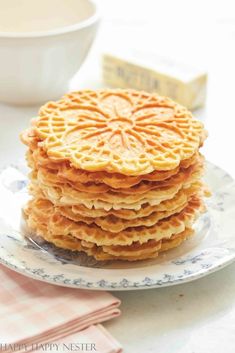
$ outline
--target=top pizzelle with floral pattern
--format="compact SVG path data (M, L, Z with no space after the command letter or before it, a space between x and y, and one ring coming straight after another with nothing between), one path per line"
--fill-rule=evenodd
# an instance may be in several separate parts
M34 120L33 129L40 140L40 144L47 153L49 158L56 161L68 161L74 168L90 171L104 171L126 175L143 175L156 170L170 170L178 166L182 160L189 158L196 152L202 142L204 129L202 123L192 117L191 113L185 108L167 98L140 91L115 89L117 90L78 91L66 95L60 100L56 102L49 102L40 109L39 117Z

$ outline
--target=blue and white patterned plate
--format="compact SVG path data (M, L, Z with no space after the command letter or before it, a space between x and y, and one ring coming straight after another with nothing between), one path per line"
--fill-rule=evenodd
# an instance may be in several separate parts
M208 212L201 217L195 226L197 234L178 248L161 255L157 259L133 263L124 262L100 263L82 254L60 250L33 235L31 241L27 240L24 235L24 225L22 221L21 209L28 197L26 189L27 181L25 167L19 165L9 166L1 169L0 177L0 262L13 270L36 279L58 285L79 288L102 290L129 290L168 286L194 280L218 270L235 260L235 183L228 173L208 162L207 166L206 181L210 187L213 195L208 201Z

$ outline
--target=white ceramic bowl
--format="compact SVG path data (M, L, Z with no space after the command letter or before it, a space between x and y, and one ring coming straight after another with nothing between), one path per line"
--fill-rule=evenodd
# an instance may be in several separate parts
M80 67L86 56L96 34L99 18L96 4L91 0L77 0L77 7L74 11L81 9L80 16L81 20L74 24L74 17L72 23L63 27L56 27L48 30L38 31L34 31L0 32L0 101L12 104L27 105L31 105L41 103L45 101L58 98L68 90L70 81Z

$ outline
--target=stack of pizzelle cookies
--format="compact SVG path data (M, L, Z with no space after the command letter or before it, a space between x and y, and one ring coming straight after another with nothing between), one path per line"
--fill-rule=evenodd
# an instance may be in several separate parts
M156 257L163 251L176 247L193 234L193 225L198 216L204 211L203 197L206 190L202 181L205 160L199 152L206 135L203 124L194 118L188 110L167 98L140 91L115 89L117 90L78 91L68 94L56 102L49 102L40 109L38 117L32 120L31 127L21 135L22 141L28 146L27 161L31 169L29 190L32 198L24 209L28 227L49 242L61 248L84 252L98 260L113 260L117 259L133 261Z

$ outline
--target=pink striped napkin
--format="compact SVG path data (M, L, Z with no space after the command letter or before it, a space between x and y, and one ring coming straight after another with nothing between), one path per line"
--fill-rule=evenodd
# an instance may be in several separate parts
M121 352L121 348L117 341L100 325L95 325L115 317L121 313L118 308L120 301L107 292L80 290L61 287L37 281L14 272L0 265L0 280L1 284L0 297L0 351L10 352L14 351L21 352L29 352L33 350L45 352L45 343L58 344L58 348L51 351L66 351L66 345L87 343L95 347L94 352L107 353L114 353Z

